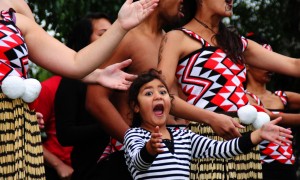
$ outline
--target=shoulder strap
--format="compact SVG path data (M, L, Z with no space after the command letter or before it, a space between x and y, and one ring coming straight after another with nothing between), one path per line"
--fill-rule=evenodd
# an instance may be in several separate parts
M256 101L257 105L262 106L263 106L263 104L259 98L254 94L246 90L245 93L246 91L246 95L247 94L251 97Z
M192 31L185 28L180 28L177 30L180 30L184 32L184 33L188 35L192 38L198 41L203 45L201 46L210 46L201 36Z
M2 17L4 21L8 22L11 21L15 23L16 23L15 10L11 8L9 10L5 11L1 11L1 17Z
M248 40L243 36L241 36L241 40L243 45L243 53L245 51L248 45Z
M285 92L283 91L275 91L274 94L278 96L279 96L279 97L284 105L285 106L287 106L288 102L287 100L287 96Z

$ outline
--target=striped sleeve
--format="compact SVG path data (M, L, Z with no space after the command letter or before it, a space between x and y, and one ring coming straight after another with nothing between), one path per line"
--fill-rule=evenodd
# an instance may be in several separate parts
M219 141L213 140L203 136L201 136L192 132L189 133L191 133L192 143L192 154L193 158L230 158L232 157L240 154L249 152L255 145L252 144L250 137L250 133L243 136L239 138L237 138L227 141Z
M132 167L140 171L143 171L148 169L156 158L156 156L152 156L147 152L146 147L146 143L150 139L145 136L147 132L141 130L136 128L132 128L134 129L129 129L126 133L124 139L125 153L126 163L128 167Z

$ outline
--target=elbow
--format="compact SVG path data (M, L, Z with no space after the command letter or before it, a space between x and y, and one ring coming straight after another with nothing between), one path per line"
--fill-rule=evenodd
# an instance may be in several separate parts
M83 71L79 68L78 67L75 69L73 68L72 70L71 68L67 71L63 71L65 72L60 73L61 75L68 78L73 79L81 80L82 79L88 75L88 72Z

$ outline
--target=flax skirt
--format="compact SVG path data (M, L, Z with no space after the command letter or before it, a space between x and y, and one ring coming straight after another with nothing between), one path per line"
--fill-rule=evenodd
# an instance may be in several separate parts
M0 179L14 180L33 179L45 179L44 171L43 152L40 133L35 112L30 110L27 104L20 99L13 100L8 98L2 93L0 93Z
M222 179L223 180L235 179L239 180L246 179L262 179L262 167L261 167L259 150L258 145L247 154L240 155L233 158L227 159L215 159L211 158L197 159L192 159L191 166L191 170L190 179L212 180ZM211 128L212 127L202 124L192 122L189 126L190 130L194 132L213 139L223 141L223 139L215 134ZM253 126L251 125L240 131L241 133L248 132L253 130Z

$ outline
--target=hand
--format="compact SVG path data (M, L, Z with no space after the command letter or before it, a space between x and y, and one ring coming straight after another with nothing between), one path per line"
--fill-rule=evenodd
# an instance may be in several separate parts
M123 90L127 90L130 86L132 82L131 81L135 79L138 76L126 73L121 70L122 69L128 66L132 62L131 58L120 63L113 64L109 66L104 69L103 70L99 78L99 84L100 84L106 87L113 89Z
M163 147L162 140L162 135L159 131L159 127L157 126L156 126L153 133L151 135L151 139L147 142L146 147L148 152L152 155L153 155L153 156L163 152L163 150L161 148Z
M244 126L243 126L236 121L231 117L223 114L217 114L217 115L214 119L210 120L210 125L214 132L218 135L226 140L229 140L238 137L242 136L241 135L237 128L244 128Z
M129 59L122 62L113 64L109 66L104 69L97 69L82 79L81 80L82 82L87 83L96 83L108 88L122 90L127 90L130 86L132 82L131 81L135 79L137 76L123 72L121 69L127 67L132 61L133 60Z
M119 11L118 16L118 20L122 28L126 30L129 30L136 26L150 14L155 8L158 4L158 1L160 0L141 0L134 2L132 1L134 0L126 0L126 1L123 5Z
M60 178L60 179L69 180L71 179L73 172L74 171L73 168L66 164L62 163L61 163L55 168L57 172L57 173Z
M43 114L39 112L36 112L37 120L39 127L41 130L44 129L45 126L44 125Z
M252 142L254 143L258 143L263 140L267 140L275 143L281 145L283 145L282 142L289 143L291 144L293 142L289 139L292 138L293 138L291 130L275 125L280 122L283 119L280 117L276 118L276 119L269 122L265 124L259 129L257 130L260 134L259 138L256 138L254 132L253 133L253 140L251 137Z

